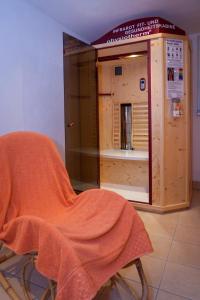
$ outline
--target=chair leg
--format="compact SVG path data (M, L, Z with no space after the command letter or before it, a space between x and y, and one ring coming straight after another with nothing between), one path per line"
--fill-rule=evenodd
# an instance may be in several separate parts
M49 299L49 298L51 295L50 289L48 288L46 288L43 293L40 300L45 300Z
M56 296L56 292L55 291L56 287L56 283L54 281L50 280L48 280L50 293L51 299L52 300L54 300Z
M56 295L55 291L56 285L52 280L48 280L49 285L50 286L46 288L43 293L40 299L41 300L55 300Z
M0 283L2 286L4 290L10 298L10 299L15 300L21 300L21 299L17 294L11 285L1 272L0 273Z
M3 274L4 273L0 272L0 283L2 287L7 294L10 298L10 299L15 300L19 300L21 299L17 294L12 286ZM4 254L0 255L0 264L4 262L9 260L10 259L15 256L15 253L10 251L9 252ZM0 241L0 252L3 248L3 242Z
M17 255L15 253L10 251L10 252L0 255L0 264L6 261L15 256Z
M142 264L140 259L137 259L135 262L136 267L141 281L142 287L142 295L141 300L148 300L148 287L147 282L143 269Z
M148 287L147 282L143 269L142 264L140 259L138 258L124 267L125 268L134 265L136 266L139 276L142 286L142 295L140 299L141 300L148 300ZM129 290L131 290L131 288L121 275L118 272L117 275L122 281Z

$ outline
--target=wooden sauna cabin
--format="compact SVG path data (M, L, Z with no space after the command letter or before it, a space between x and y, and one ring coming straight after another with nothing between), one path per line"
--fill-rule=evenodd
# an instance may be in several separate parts
M134 206L153 211L164 212L185 208L190 205L191 193L190 116L191 101L190 82L190 50L188 38L184 31L168 21L156 17L130 21L115 28L93 43L97 51L99 125L100 167L100 187L119 193L128 200L133 201Z

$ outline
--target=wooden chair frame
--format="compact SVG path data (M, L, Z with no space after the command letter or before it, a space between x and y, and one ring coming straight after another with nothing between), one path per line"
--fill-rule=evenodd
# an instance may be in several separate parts
M10 299L15 300L21 300L14 289L4 275L2 271L0 271L0 283L2 287L7 294L10 298ZM7 261L12 258L12 257L16 255L12 252L11 252L4 254L0 255L0 264L1 264L6 261ZM3 243L1 241L0 243L0 251L1 251L3 247Z
M25 299L28 300L32 300L28 282L26 279L27 269L30 264L34 267L36 258L37 258L37 253L26 254L27 259L22 267L21 272L22 281L21 285L23 290ZM141 300L148 300L148 287L146 278L143 269L142 264L139 258L123 267L126 268L130 266L135 265L142 285L142 293ZM2 271L0 271L0 284L11 300L22 300L22 298L20 297L4 275ZM56 290L56 284L53 280L48 280L48 287L44 291L40 299L41 300L46 300L50 298L51 300L55 300ZM125 281L120 273L116 273L113 277L110 278L110 288L116 286L117 282L121 281L126 288L132 293L130 286ZM6 254L0 255L0 264L4 262L9 260L16 255L14 252L9 252ZM97 294L98 300L104 292L104 287L103 286ZM0 253L3 247L3 243L0 242Z

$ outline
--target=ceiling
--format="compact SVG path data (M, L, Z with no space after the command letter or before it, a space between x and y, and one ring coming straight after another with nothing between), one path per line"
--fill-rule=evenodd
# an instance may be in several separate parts
M127 21L148 16L156 17L157 16L164 18L185 30L188 34L200 32L200 0L25 0L41 10L46 14L52 17L57 21L63 24L67 28L69 34L73 34L85 41L90 42L95 40L113 28Z

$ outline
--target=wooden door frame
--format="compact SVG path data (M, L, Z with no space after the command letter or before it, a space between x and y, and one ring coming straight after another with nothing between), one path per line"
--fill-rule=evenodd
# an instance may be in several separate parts
M149 160L149 204L152 205L152 119L151 100L151 44L151 40L147 40L147 67L148 85L148 142Z

